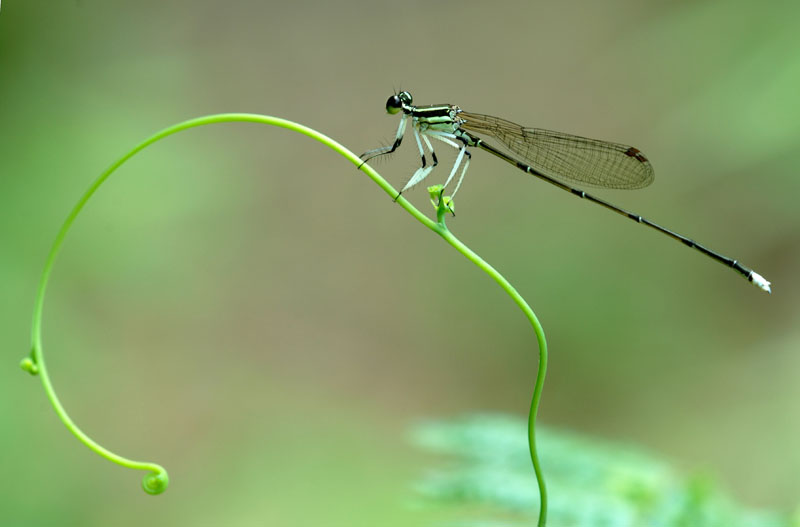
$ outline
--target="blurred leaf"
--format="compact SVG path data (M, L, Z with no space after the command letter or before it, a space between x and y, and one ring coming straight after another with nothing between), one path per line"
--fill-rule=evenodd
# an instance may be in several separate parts
M709 476L699 474L686 477L665 462L636 448L606 443L561 431L540 428L538 439L540 453L548 484L550 507L548 525L577 527L789 527L788 515L755 510L736 504ZM538 510L538 492L528 454L526 423L515 417L488 414L423 424L415 432L415 442L429 451L454 456L449 467L430 472L417 487L428 502L481 506L481 513L509 519L504 523L468 523L472 525L530 525Z

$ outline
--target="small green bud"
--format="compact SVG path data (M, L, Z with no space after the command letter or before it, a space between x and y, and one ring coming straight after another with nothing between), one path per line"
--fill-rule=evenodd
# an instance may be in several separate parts
M444 187L442 184L437 184L429 187L427 189L429 193L431 200L434 201L434 206L438 206L438 201L443 191Z
M20 361L20 367L25 371L26 371L32 375L37 375L39 372L39 368L30 357L26 357Z
M454 204L450 196L443 196L444 186L440 184L436 184L427 188L430 196L432 205L438 210L438 209L442 208L454 214Z

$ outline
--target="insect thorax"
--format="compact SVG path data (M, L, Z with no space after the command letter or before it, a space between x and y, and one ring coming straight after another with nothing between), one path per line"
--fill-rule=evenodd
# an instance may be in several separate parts
M439 131L454 134L459 130L462 120L456 116L463 110L453 105L439 105L437 106L419 107L415 108L412 114L415 126L422 132L427 130L434 131Z

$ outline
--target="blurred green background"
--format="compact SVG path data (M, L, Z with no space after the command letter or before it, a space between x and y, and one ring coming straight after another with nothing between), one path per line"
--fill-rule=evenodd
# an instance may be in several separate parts
M529 177L484 153L476 153L449 226L453 232L507 276L539 314L549 339L552 357L540 414L543 423L608 440L639 444L687 469L711 473L744 504L789 511L800 497L800 287L794 277L800 261L800 160L800 48L797 3L699 2L236 2L5 1L0 12L0 328L3 367L0 371L0 526L277 525L418 525L448 516L414 506L413 483L434 460L408 442L408 428L422 419L482 410L526 414L538 359L535 338L522 314L493 282L405 213L363 174L326 148L295 133L252 124L214 125L174 136L139 155L112 177L80 216L57 262L45 304L44 345L54 385L71 416L90 436L122 455L163 463L173 480L167 493L154 499L139 490L139 475L101 460L68 434L50 407L38 382L16 367L29 348L29 322L39 273L55 233L75 201L104 167L152 132L184 119L216 112L257 112L287 118L318 129L359 153L392 140L398 122L383 110L394 89L409 89L419 104L449 102L525 124L633 144L648 154L657 172L654 186L638 192L597 192L605 198L743 261L774 282L770 297L729 270L668 239ZM399 188L419 164L413 141L377 169ZM421 187L407 196L425 210L428 198ZM443 167L454 158L441 148Z

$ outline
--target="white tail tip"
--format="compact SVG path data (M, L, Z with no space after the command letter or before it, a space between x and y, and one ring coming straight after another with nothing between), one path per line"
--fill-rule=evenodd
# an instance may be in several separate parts
M752 270L749 278L752 283L761 289L771 294L771 282L767 281L764 277Z

